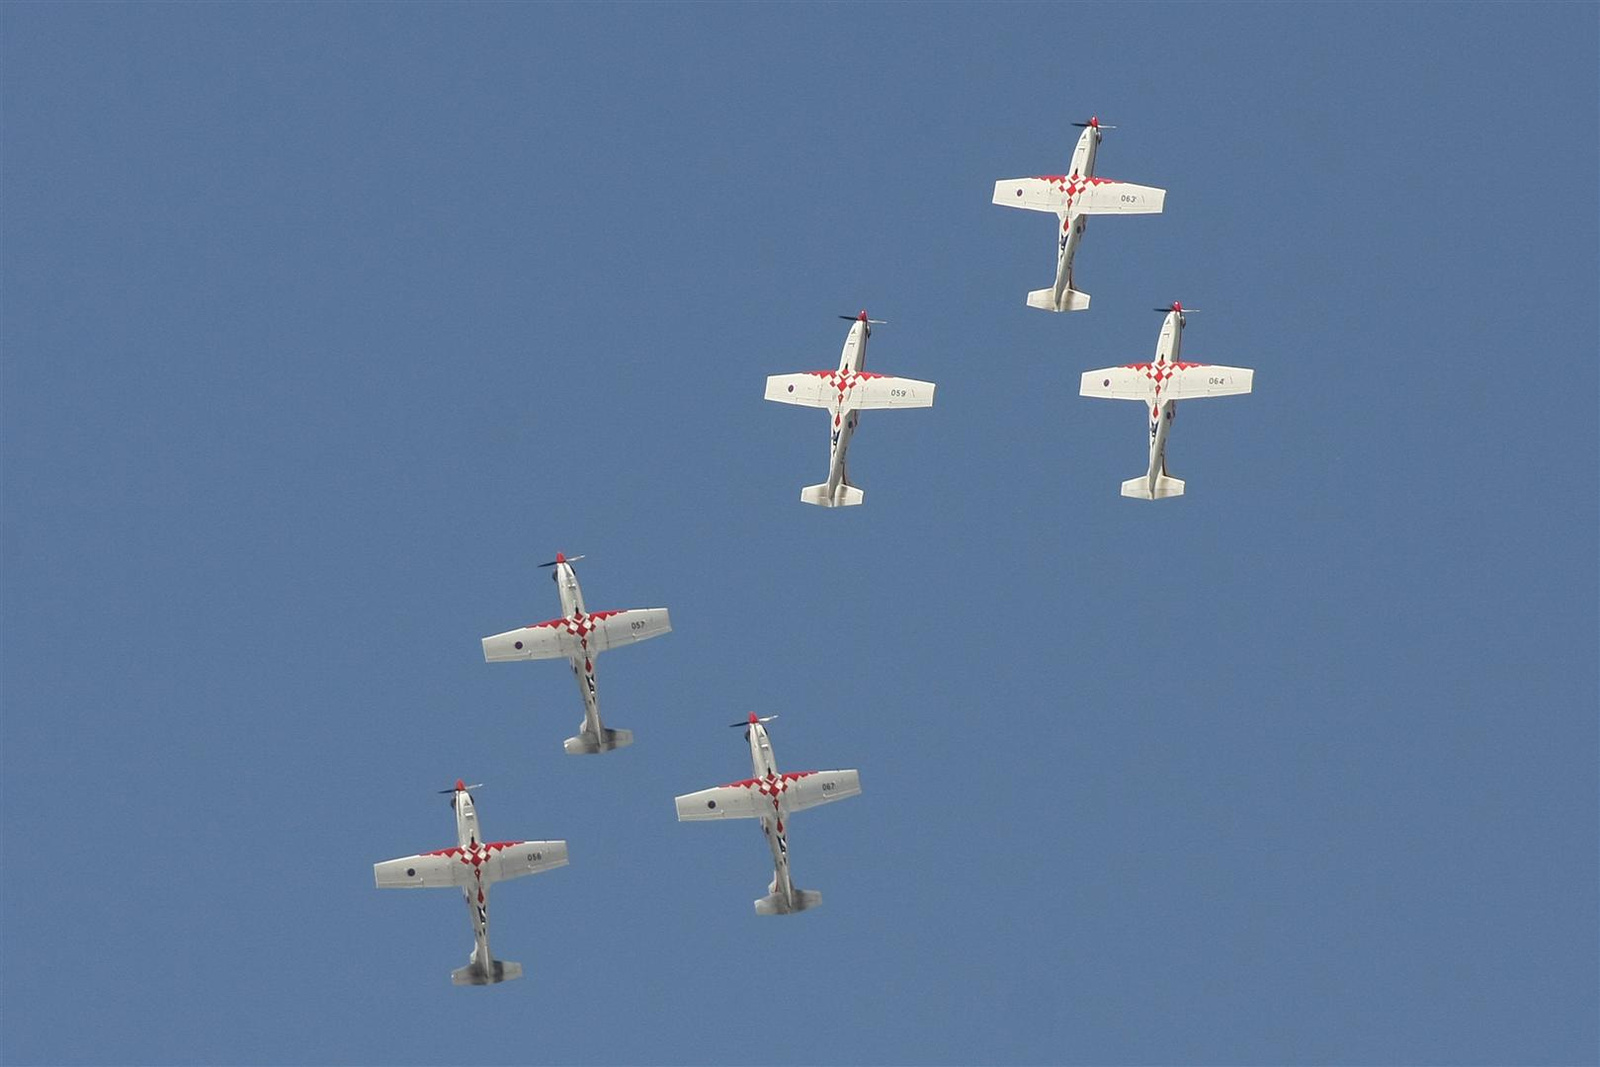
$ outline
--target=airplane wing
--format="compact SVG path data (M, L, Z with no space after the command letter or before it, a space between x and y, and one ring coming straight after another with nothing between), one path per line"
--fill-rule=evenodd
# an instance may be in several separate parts
M750 782L720 786L676 797L675 802L679 821L694 821L729 818L755 818L773 811L769 797L759 792Z
M665 634L672 629L667 608L649 608L595 613L589 617L593 627L590 638L591 651L605 651Z
M936 387L934 383L899 377L861 374L847 396L847 404L862 409L932 407L934 400L934 394Z
M993 204L1027 210L1061 213L1067 211L1065 191L1054 177L1026 177L1011 179L1003 179L995 183L992 199Z
M1164 207L1165 190L1102 178L1092 178L1079 192L1071 207L1073 214L1130 214L1161 213Z
M530 659L565 658L582 655L583 651L579 636L569 631L568 619L558 618L484 638L482 642L485 660L491 662Z
M565 866L569 863L567 841L551 841L499 842L484 846L490 853L486 861L485 879L494 883Z
M799 778L784 794L785 807L791 813L839 800L860 795L859 771L852 769L810 772Z
M449 853L459 853L458 848L386 861L373 865L377 888L445 888L463 886L471 876L471 868Z
M768 377L765 398L772 401L821 408L833 407L867 409L932 406L936 387L934 383L865 372L814 371Z
M1081 378L1080 395L1085 396L1135 400L1148 403L1154 396L1154 382L1141 368L1149 365L1135 365L1114 367L1084 372Z
M828 408L837 393L829 380L834 372L820 371L768 376L764 398L773 401L803 406Z
M1193 399L1205 397L1246 394L1251 393L1253 386L1253 369L1204 364L1179 364L1183 368L1165 383L1161 393L1163 398L1180 399Z
M529 659L561 658L590 655L664 634L672 629L667 608L596 612L577 618L558 618L482 639L485 661L492 662ZM589 643L586 650L583 643L586 638Z
M1163 365L1148 363L1086 371L1081 378L1080 395L1142 401L1191 399L1249 393L1253 385L1253 369L1195 363L1179 362Z
M465 886L474 882L474 867L482 866L486 882L501 881L556 868L569 863L566 841L486 842L478 846L476 851L453 848L382 862L374 865L375 880L378 888L444 888Z
M1058 215L1160 213L1163 209L1166 190L1097 177L1084 178L1067 175L1042 176L1001 180L995 184L992 200L995 204L1028 210L1052 212Z

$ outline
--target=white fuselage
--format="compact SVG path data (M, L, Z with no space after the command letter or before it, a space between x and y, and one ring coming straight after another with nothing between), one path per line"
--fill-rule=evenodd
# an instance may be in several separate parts
M1072 267L1075 254L1086 226L1086 216L1066 210L1058 212L1061 228L1058 234L1058 270L1054 288L1055 299L1059 307L1064 293L1072 288ZM1068 179L1086 179L1094 175L1095 156L1098 144L1102 135L1097 127L1089 126L1084 129L1073 153Z
M794 889L790 873L783 793L775 792L772 799L772 810L760 816L761 827L771 849L775 870L769 893L780 895L786 908L794 908L796 904ZM746 736L750 746L752 765L752 777L759 781L775 781L780 777L767 731L761 723L752 723L747 730Z
M488 894L489 884L483 877L482 864L473 864L474 879L462 889L474 928L476 960L479 966L487 971L492 965L493 958L489 948L488 909ZM483 841L470 792L459 788L454 794L453 803L456 817L458 847L465 852L474 852Z
M604 737L599 711L593 652L587 648L588 640L585 635L580 642L584 654L569 657L569 662L583 697L585 710L584 731L598 737ZM552 577L557 585L563 616L582 624L587 614L580 586L573 567L565 561L558 561L554 566Z
M1175 417L1176 400L1159 399L1151 403L1149 411L1149 464L1146 477L1148 490L1154 492L1158 477L1166 474L1165 449L1172 424ZM1184 324L1183 312L1174 310L1167 313L1157 344L1154 362L1158 369L1180 361L1182 332Z
M837 394L844 399L833 402L828 409L833 418L830 433L830 462L826 490L826 499L833 500L841 483L848 484L846 460L848 447L860 417L859 409L849 406L850 389L840 389ZM842 349L837 375L841 382L863 370L867 341L870 336L870 324L858 318L853 324Z

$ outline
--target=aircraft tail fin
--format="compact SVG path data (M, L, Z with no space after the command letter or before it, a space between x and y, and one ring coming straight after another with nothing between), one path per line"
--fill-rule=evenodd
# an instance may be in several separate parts
M802 489L800 497L802 502L824 507L842 507L862 504L864 499L864 491L841 481L831 500L828 496L826 483L806 487Z
M631 745L633 741L633 734L630 730L604 728L598 737L592 732L585 730L578 735L567 739L564 743L565 751L569 754L600 754Z
M470 985L487 985L520 978L524 975L521 963L506 961L490 960L487 967L480 966L475 955L467 966L454 970L451 975L452 983L459 986Z
M1183 480L1162 474L1157 476L1154 491L1150 489L1147 474L1123 482L1121 488L1121 496L1150 500L1184 495L1185 484Z
M793 890L793 904L784 898L781 893L773 893L754 902L755 911L759 915L778 915L802 911L819 906L822 902L822 895L820 891L810 890Z
M1090 294L1067 288L1062 294L1061 306L1057 306L1053 287L1029 292L1027 299L1027 306L1050 311L1073 311L1086 310L1090 304Z

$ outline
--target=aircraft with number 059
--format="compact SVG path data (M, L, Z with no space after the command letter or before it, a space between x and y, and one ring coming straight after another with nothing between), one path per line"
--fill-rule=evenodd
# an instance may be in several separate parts
M572 564L584 556L567 557L558 552L555 560L539 566L552 568L560 599L563 616L481 639L486 662L560 658L568 659L584 700L585 714L578 734L563 743L568 754L599 754L632 744L632 731L604 727L599 711L594 659L602 652L665 634L672 629L667 608L652 608L588 613Z
M826 409L832 417L828 481L801 489L800 501L825 507L860 505L865 493L849 481L846 459L848 447L863 409L932 407L936 385L929 382L870 373L862 369L872 325L883 324L881 320L871 320L864 309L855 318L843 346L838 369L769 376L766 381L765 400Z
M1058 236L1058 270L1054 287L1029 292L1027 306L1058 312L1088 309L1091 296L1075 289L1073 281L1073 261L1089 215L1161 213L1166 190L1095 177L1095 155L1103 130L1116 128L1102 125L1093 117L1086 123L1072 123L1084 129L1073 152L1070 173L1001 180L995 184L992 203L1004 206L1056 214L1061 224Z
M1144 475L1122 482L1121 495L1150 500L1183 495L1186 482L1166 475L1165 449L1178 400L1251 393L1253 385L1252 369L1180 361L1181 341L1186 314L1194 312L1176 302L1168 309L1154 309L1166 313L1153 361L1085 372L1081 377L1080 395L1142 401L1150 410L1150 445L1148 470Z
M467 966L452 971L454 985L487 985L522 977L520 963L493 959L490 951L488 933L488 889L494 883L568 865L568 850L566 841L527 841L483 842L470 789L459 778L454 788L439 791L451 795L451 803L457 819L458 847L382 862L373 865L377 888L460 888L467 903L476 939Z
M732 723L732 727L745 726L753 767L752 778L674 798L680 822L733 818L759 818L776 866L767 895L753 902L758 915L789 914L821 905L821 891L796 890L791 880L787 836L787 819L795 812L860 794L859 772L855 770L810 771L778 773L765 724L778 716L758 717L753 711L746 722Z

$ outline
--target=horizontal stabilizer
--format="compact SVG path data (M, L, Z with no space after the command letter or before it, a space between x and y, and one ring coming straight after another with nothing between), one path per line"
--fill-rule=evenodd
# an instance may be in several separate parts
M841 482L832 498L828 497L826 483L806 487L802 489L800 496L801 502L826 507L843 507L863 504L864 491L856 487Z
M1027 306L1044 310L1060 312L1086 310L1090 303L1090 295L1070 288L1062 292L1062 304L1057 306L1054 288L1046 288L1029 292L1027 299Z
M453 985L487 985L520 978L524 975L521 963L507 961L491 960L487 968L480 967L475 958L468 966L454 970L451 976Z
M583 731L577 736L566 739L563 746L568 754L600 754L631 745L633 741L633 734L630 730L606 728L599 737L587 730Z
M820 891L808 890L794 890L793 895L793 902L786 900L781 893L774 893L753 902L757 915L769 915L788 914L806 910L819 906L822 902L822 895Z
M1144 475L1122 482L1121 495L1127 497L1150 500L1184 495L1185 484L1183 480L1163 475L1158 475L1153 493L1150 489L1148 475Z

